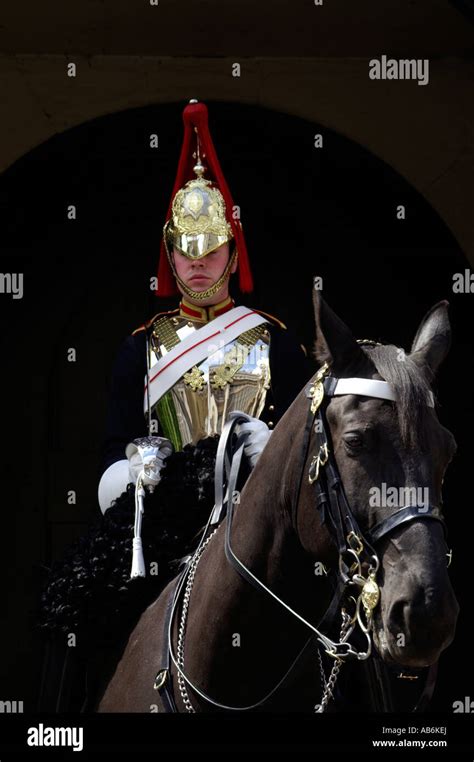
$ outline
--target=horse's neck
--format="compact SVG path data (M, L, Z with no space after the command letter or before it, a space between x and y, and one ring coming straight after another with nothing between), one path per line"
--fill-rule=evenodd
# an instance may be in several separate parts
M257 658L260 687L268 682L261 676L266 674L269 684L287 666L308 635L287 612L266 593L256 589L238 573L225 556L226 519L210 542L199 564L190 601L186 639L190 671L204 688L220 690L219 675L226 671L229 686L242 679L242 673L253 658ZM242 492L240 502L236 507L231 534L231 545L235 554L256 577L287 603L300 609L313 582L310 562L302 550L291 524L291 497L284 486L295 482L297 465L290 456L291 431L285 429L276 429ZM296 436L292 452L299 451ZM249 695L253 695L251 684L247 687Z
M295 456L299 451L299 442L291 448L292 434L287 426L274 431L260 459L245 485L235 506L231 530L231 547L239 559L263 582L277 592L290 585L296 571L294 565L306 561L292 524L292 505L301 466L300 458ZM222 572L231 577L239 576L237 572L224 558ZM219 543L223 549L227 518L219 532ZM251 587L248 582L244 582L245 587Z

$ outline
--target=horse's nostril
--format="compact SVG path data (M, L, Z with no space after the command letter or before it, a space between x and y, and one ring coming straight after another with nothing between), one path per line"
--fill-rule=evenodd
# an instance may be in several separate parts
M452 619L456 620L456 607L450 600L444 602L444 608L430 589L421 589L410 599L399 599L391 605L387 624L392 640L392 646L401 654L411 659L414 654L423 653L429 663L436 659L439 652L451 642L454 634ZM452 610L452 617L446 614ZM445 617L439 614L444 611ZM455 597L453 600L456 605Z

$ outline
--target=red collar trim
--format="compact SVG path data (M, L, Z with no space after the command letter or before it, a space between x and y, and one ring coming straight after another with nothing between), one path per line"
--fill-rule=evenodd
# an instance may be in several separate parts
M210 305L208 308L188 303L185 299L182 299L179 306L180 314L185 317L201 322L208 322L232 309L235 305L233 299L229 296L223 301L215 305Z

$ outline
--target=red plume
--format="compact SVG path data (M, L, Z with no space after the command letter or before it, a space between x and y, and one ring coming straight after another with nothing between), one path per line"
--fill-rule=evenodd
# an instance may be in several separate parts
M184 132L183 143L174 185L166 219L170 219L173 199L178 191L187 182L195 177L193 170L196 160L193 156L197 146L196 134L193 128L197 128L200 144L201 159L206 168L205 177L218 187L222 194L225 202L227 219L232 228L238 253L239 288L243 292L249 292L253 290L253 282L246 245L240 221L233 219L232 214L234 203L218 159L208 127L208 109L204 103L199 102L188 104L183 110ZM160 257L158 273L158 287L156 293L160 296L170 296L178 293L174 277L167 258L163 240L160 249Z

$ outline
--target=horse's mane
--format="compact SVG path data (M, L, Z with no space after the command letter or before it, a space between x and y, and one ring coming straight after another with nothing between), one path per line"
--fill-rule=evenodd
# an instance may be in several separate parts
M398 397L397 410L399 425L403 444L412 447L423 443L423 415L430 398L430 385L428 380L420 367L404 350L393 345L369 345L362 345L362 349L367 355L381 377L393 387Z

